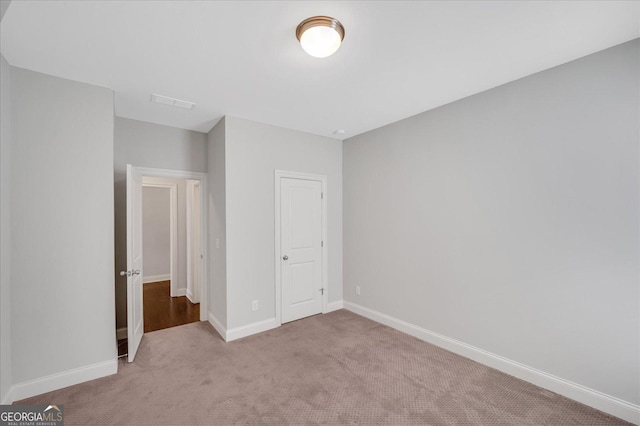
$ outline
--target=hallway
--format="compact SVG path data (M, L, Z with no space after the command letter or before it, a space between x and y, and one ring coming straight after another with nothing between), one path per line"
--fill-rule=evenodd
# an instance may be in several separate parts
M159 282L147 283L143 285L144 317L144 333L186 324L199 321L200 317L200 305L191 303L186 296L170 297L170 281L161 281Z

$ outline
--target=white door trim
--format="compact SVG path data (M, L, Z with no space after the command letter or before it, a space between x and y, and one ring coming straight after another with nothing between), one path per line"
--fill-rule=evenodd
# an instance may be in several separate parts
M170 183L154 182L152 177L142 174L142 187L167 188L170 190L170 297L177 297L178 273L178 254L177 231L178 226L177 221L178 217L177 212L177 183Z
M194 225L193 214L194 192L197 186L201 192L200 181L188 180L186 182L186 245L187 249L186 256L187 271L186 296L192 302L199 303L198 295L190 294L190 289L198 287L202 287L202 280L200 276L197 284L197 287L194 278L194 273L193 260L199 258L202 254L202 241L200 241L200 253L194 253L194 244L193 233ZM200 259L202 263L205 259ZM200 208L201 212L202 215L202 208Z
M322 252L322 265L321 269L322 273L322 285L325 290L322 299L322 313L327 313L328 295L329 290L328 281L328 269L327 212L327 175L322 175L282 170L275 169L274 178L275 201L274 205L275 213L275 249L274 253L275 271L275 311L276 321L278 326L282 324L282 306L281 297L282 293L281 286L281 263L280 259L281 253L281 197L280 182L282 178L318 181L321 183L321 190L323 195L321 216L322 238L323 243Z
M207 223L208 211L208 204L206 203L207 185L207 174L203 173L177 170L164 169L141 167L137 167L143 177L152 177L196 180L200 181L201 215L200 219L201 223L200 229L201 241L207 241L206 237L208 233ZM201 281L203 284L200 288L200 321L207 321L208 307L208 286L209 280L208 261L203 261L201 264ZM208 259L208 244L200 244L204 259Z

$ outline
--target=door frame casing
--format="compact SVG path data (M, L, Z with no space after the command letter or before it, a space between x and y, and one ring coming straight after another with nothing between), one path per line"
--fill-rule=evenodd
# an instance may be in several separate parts
M170 196L170 278L171 282L170 289L170 297L177 297L178 273L178 253L177 230L178 226L177 221L178 220L177 213L177 183L164 183L153 180L157 177L146 176L143 173L142 178L143 196L145 187L156 188L162 188L169 189ZM143 285L145 284L143 276Z
M200 200L202 200L202 187L200 181L188 180L186 182L186 220L187 238L186 245L187 249L186 253L187 275L187 299L192 300L189 296L189 289L195 287L193 264L194 258L196 259L202 255L200 259L200 263L204 262L204 258L202 250L203 243L200 239L200 253L194 253L194 243L193 236L194 222L193 218L194 212L193 206L195 198L193 193L197 186L200 193ZM199 276L198 288L202 288L202 276ZM201 294L192 295L192 297L200 299ZM200 214L202 214L202 206L200 206ZM199 299L196 303L200 303Z
M321 262L322 286L325 290L322 299L322 304L321 312L326 314L327 310L329 289L328 282L328 264L327 217L327 202L328 198L327 189L327 176L323 175L300 172L282 170L276 169L274 173L274 188L275 200L274 204L275 218L275 233L274 237L275 241L274 259L275 265L275 317L278 327L282 324L282 298L281 239L281 187L280 183L282 178L316 181L321 183L322 200L321 201L321 219L322 239L323 243L321 251Z
M208 230L206 217L208 217L208 206L205 195L207 192L207 173L143 167L135 167L143 177L150 177L180 179L196 180L200 181L200 205L201 209L200 226L200 230L201 250L203 254L203 260L208 259L208 247L207 240ZM208 305L208 287L209 279L208 262L204 261L200 265L201 278L200 299L200 321L207 321Z

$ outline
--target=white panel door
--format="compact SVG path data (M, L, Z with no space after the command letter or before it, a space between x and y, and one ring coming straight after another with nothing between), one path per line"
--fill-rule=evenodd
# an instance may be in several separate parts
M322 233L322 184L318 181L286 178L281 178L280 182L281 188L281 283L282 323L291 321L321 313L323 292L322 285L322 249L321 245Z
M142 176L135 167L127 164L127 277L127 320L128 342L128 362L133 362L135 356L144 332L143 317L142 266Z

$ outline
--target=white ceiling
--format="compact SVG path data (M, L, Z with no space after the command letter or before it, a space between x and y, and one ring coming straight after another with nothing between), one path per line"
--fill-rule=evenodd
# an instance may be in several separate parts
M343 139L635 38L640 37L640 2L634 1L351 1L261 1L12 1L1 24L1 52L11 65L114 89L117 116L207 132L221 116L227 115ZM319 14L336 17L347 29L343 45L335 55L325 59L312 58L301 49L294 35L297 24L305 18ZM197 103L195 110L182 110L149 102L152 92ZM346 129L345 135L333 135L336 129Z

